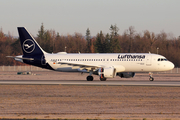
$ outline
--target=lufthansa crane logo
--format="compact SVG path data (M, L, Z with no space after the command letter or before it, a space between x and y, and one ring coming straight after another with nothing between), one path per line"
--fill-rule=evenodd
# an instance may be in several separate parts
M30 53L34 51L35 47L35 44L33 40L29 39L28 39L24 41L23 44L23 49L26 53Z

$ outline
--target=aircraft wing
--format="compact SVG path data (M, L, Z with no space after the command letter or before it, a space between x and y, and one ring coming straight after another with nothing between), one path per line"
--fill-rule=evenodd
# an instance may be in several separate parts
M56 63L61 64L65 64L74 66L78 66L82 68L97 68L104 67L100 65L88 64L77 62L61 61Z
M85 63L77 62L63 61L59 61L61 62L57 62L57 64L65 64L73 66L77 66L81 68L84 68L89 70L94 69L95 71L95 69L107 67L108 66L103 65L89 64L86 63L85 65ZM113 66L116 70L117 72L121 72L125 71L125 67L121 65L113 65Z

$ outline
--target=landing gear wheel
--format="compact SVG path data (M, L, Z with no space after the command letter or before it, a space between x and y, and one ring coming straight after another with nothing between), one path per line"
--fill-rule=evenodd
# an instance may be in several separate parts
M149 78L150 81L154 81L154 78L152 77Z
M106 78L102 78L100 77L101 82L102 81L106 81Z
M93 81L93 76L87 76L86 80L87 78L87 81Z
M150 76L149 80L152 81L154 81L154 79L152 75L154 74L150 72L149 73L149 78Z

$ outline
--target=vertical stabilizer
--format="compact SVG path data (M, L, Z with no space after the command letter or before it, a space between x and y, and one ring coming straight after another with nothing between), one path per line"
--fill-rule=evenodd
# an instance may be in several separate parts
M18 27L18 31L20 40L23 53L24 56L30 56L39 55L43 55L45 52L43 50L36 41L26 29L27 28L22 27Z

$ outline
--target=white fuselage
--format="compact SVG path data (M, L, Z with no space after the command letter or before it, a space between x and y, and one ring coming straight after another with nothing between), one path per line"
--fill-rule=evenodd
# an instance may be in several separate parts
M45 58L47 63L55 70L65 72L77 72L82 70L83 66L83 64L87 65L87 64L100 66L105 67L113 66L116 70L117 74L119 72L150 72L165 71L170 70L174 68L174 64L166 59L166 58L162 56L157 54L139 53L138 54L134 53L114 53L110 54L111 53L107 54L45 54ZM62 62L69 62L75 64L77 63L82 65L81 67L79 66L74 65L62 64Z

